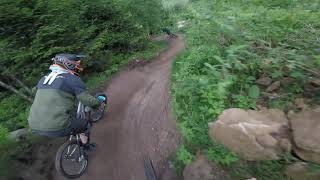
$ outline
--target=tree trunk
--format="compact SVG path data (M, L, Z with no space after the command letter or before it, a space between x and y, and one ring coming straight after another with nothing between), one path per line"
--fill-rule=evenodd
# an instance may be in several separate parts
M5 83L0 80L0 86L1 86L15 93L26 100L32 103L33 102L32 98L31 98L20 92L14 87L9 85Z

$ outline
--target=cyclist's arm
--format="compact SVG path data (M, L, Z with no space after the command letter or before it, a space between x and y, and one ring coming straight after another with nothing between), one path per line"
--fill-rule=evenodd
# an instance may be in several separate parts
M94 108L99 106L100 104L100 102L96 99L98 98L96 98L91 95L86 91L76 96L78 100L84 104L84 105Z
M96 98L94 96L90 95L86 89L85 85L80 78L75 78L72 85L72 88L77 99L85 105L93 108L98 107L100 105L100 101Z

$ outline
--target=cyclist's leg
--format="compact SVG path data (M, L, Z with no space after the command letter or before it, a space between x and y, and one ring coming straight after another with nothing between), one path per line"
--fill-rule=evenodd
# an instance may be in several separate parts
M81 141L83 145L85 152L87 152L94 151L96 148L96 144L90 142L90 134L92 126L92 123L86 120L80 119L79 118L76 124L80 124L75 128L77 128L76 132L79 133Z
M53 131L44 131L32 130L32 132L41 136L52 137L50 138L61 137L69 136L70 135L72 131L71 129L71 125L70 125L66 128L61 130Z
M84 133L85 136L89 137L91 128L91 124L87 120L83 119L72 118L71 121L70 125L64 129L55 131L42 131L32 130L32 132L42 136L53 137L61 137L68 136L72 134L75 134Z
M91 126L92 126L90 122L88 120L84 119L79 119L75 117L74 117L71 123L71 131L74 133L80 134L80 138L83 144L87 144L89 141Z

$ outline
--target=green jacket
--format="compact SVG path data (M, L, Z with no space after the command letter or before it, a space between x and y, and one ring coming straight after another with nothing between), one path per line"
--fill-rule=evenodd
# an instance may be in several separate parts
M96 107L101 103L97 99L89 94L88 93L84 84L79 77L68 73L64 73L57 76L55 80L49 85L44 83L46 76L39 81L37 86L37 90L34 101L31 107L29 116L28 121L29 125L32 130L45 131L55 131L64 129L70 125L71 119L75 116L76 112L76 106L78 101L81 101L85 106Z

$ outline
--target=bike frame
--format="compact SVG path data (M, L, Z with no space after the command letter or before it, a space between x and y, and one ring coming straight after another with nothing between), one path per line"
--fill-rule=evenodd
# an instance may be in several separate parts
M86 118L86 113L90 111L90 108L85 106L80 101L78 104L77 112L77 116L78 120L80 118ZM80 138L80 134L71 134L69 138L69 141L72 141L74 138L77 142L80 148L82 145L82 143ZM76 149L75 147L72 151L70 145L67 150L67 155L72 156ZM84 153L82 148L81 147L80 150L80 156L78 160L79 162L83 160L84 156Z
M80 102L78 103L77 112L77 117L78 119L83 118L85 118L85 106Z
M84 105L83 103L79 102L78 104L76 117L77 119L84 118L82 119L87 119L88 115L88 114L92 109L89 107ZM82 144L80 137L80 135L79 133L77 134L71 134L69 138L69 141L73 141L71 140L76 139L77 143L81 148ZM81 161L84 157L84 153L82 147L80 150L81 156L79 157L79 161ZM67 155L70 151L70 147L68 147ZM74 149L72 153L69 155L72 155L74 153L75 149Z

